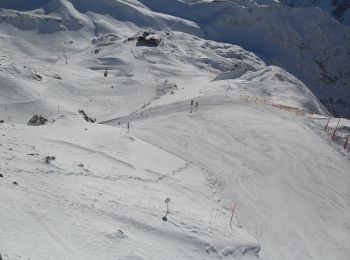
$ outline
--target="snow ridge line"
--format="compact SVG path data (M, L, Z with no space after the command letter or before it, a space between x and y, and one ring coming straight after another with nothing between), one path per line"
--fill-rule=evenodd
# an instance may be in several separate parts
M110 119L98 122L100 124L108 124L114 122L118 122L118 124L122 124L130 121L134 121L146 119L153 117L165 115L173 113L182 112L190 112L190 105L191 101L198 101L201 108L204 107L218 106L227 103L236 103L240 100L235 100L226 96L210 96L208 97L194 97L194 98L181 101L173 103L151 107L147 110L144 110L140 112L134 113L128 114L130 115Z

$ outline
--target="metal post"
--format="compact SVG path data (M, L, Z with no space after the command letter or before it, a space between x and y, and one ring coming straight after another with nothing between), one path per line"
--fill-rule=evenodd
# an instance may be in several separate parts
M167 216L169 212L168 202L169 203L170 202L170 198L167 198L165 201L166 205L167 203L167 208L165 216L163 217L162 218L163 221L167 221Z
M329 117L326 125L324 131L326 131L329 123L330 121L330 117Z
M340 117L337 124L337 125L334 131L332 136L332 140L336 139L335 138L336 132L340 122Z

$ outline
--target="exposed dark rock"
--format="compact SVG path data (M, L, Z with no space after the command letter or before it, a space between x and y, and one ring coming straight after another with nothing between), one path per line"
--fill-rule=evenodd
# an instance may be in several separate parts
M35 115L29 120L28 125L35 126L45 125L48 121L49 120L44 117L40 115Z
M32 76L32 78L38 81L42 81L43 77L37 73L34 73Z
M4 123L4 120L0 120L0 123Z
M38 156L40 154L36 153L30 153L26 155L34 156Z
M55 156L48 156L46 157L45 158L45 163L48 164L52 161L56 159Z
M88 122L95 123L96 121L96 119L94 119L88 116L87 115L84 110L80 110L78 111L79 113L84 119L85 120Z
M150 32L143 32L141 36L140 34L137 38L137 44L135 45L140 46L156 47L159 46L161 43L161 38L158 36Z

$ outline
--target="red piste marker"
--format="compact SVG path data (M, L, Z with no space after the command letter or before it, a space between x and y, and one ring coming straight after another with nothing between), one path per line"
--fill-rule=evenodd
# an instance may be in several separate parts
M338 122L332 136L332 140L334 141L335 140L336 132L340 122L340 118L339 118Z
M328 126L330 119L329 117L328 120L324 130L327 131Z

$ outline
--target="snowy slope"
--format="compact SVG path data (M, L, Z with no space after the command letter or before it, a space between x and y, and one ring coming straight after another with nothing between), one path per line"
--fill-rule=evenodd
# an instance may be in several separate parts
M230 212L217 204L217 190L204 170L189 162L158 148L131 135L127 136L123 130L84 123L77 118L62 118L51 126L38 128L18 125L2 125L1 158L2 162L1 171L4 177L1 181L1 250L5 259L17 259L16 256L31 259L161 259L167 254L172 259L184 259L205 257L210 254L213 259L227 255L242 255L253 256L259 251L260 245L241 228L235 226L232 232L227 222ZM166 209L164 201L166 197L171 197L169 221L164 223L161 219ZM55 155L56 159L49 164L44 161L46 155ZM14 186L13 180L19 184Z
M235 35L235 27L222 27L221 21L212 17L225 13L246 19L249 15L242 6L208 1L65 0L21 1L0 0L0 39L0 118L6 122L0 125L0 205L0 254L5 259L272 259L346 259L350 252L349 214L349 150L343 151L318 129L322 128L329 113L318 99L320 94L293 71L268 61L270 53L252 52L232 43L255 43L249 35L233 40L227 35ZM262 98L274 103L298 108L314 114L313 120L271 107L241 101L240 95ZM145 31L152 32L151 36L162 40L157 48L137 44L137 37ZM274 22L269 12L280 14L280 9L260 7L251 1L251 8L265 16L268 25ZM51 121L48 125L40 127L25 126L33 114L42 114ZM79 108L102 124L90 124L83 121L78 113ZM166 208L164 200L170 197L170 211L167 222L162 221ZM341 130L345 137L349 132L349 122L342 119ZM192 98L199 103L198 111L189 112ZM285 49L270 45L269 49L285 55ZM343 98L347 97L347 88L338 88ZM45 164L45 156L55 156L55 160ZM303 55L292 51L288 54L302 59ZM322 95L334 95L325 86ZM230 226L233 205L237 207ZM130 122L130 134L126 130L126 122ZM286 9L284 15L294 17ZM258 33L253 24L252 35ZM209 16L213 18L208 23L204 22ZM103 76L107 67L108 77Z
M211 104L200 98L199 111L188 114L188 102L183 102L176 111L169 105L150 114L146 111L136 121L131 117L124 119L131 122L130 134L126 134L125 126L111 127L84 123L77 117L65 116L49 126L41 127L1 124L1 173L4 177L0 179L1 193L1 251L5 259L103 259L217 259L226 257L236 259L255 259L261 246L260 259L347 259L349 252L349 182L348 170L350 166L349 160L342 156L324 137L316 135L308 120L286 112L240 102L226 96L210 97ZM164 200L167 196L171 198L169 222L161 222L165 209ZM230 224L231 206L237 205L232 231ZM44 162L47 155L56 157L49 165ZM108 123L118 125L118 120Z
M284 68L306 84L312 91L333 114L349 118L349 98L350 94L349 79L349 52L350 33L349 25L343 25L338 22L327 13L318 8L288 8L282 5L258 5L252 1L200 1L193 4L186 4L181 1L175 1L182 3L178 8L166 5L174 0L163 1L161 5L156 1L140 0L146 5L156 11L173 15L196 22L205 32L207 38L218 41L236 44L256 54L268 64L280 66Z
M181 114L166 115L153 119L138 122L134 124L134 133L153 144L163 147L206 168L219 181L222 199L227 204L234 202L238 204L237 216L245 228L258 239L262 246L261 259L348 259L350 237L348 228L349 200L343 196L349 193L349 161L342 156L329 156L334 153L327 144L312 132L305 121L284 113L278 113L253 106L247 106L233 102L226 105L215 105L209 108L204 107L201 113L186 117Z

